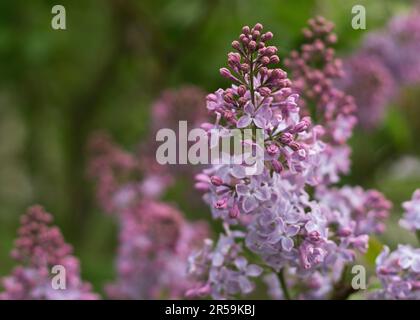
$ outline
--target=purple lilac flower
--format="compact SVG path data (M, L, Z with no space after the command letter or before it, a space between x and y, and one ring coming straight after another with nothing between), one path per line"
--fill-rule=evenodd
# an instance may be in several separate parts
M190 253L208 234L207 225L202 223L187 223L179 211L169 205L149 200L145 200L124 210L121 219L119 245L117 261L118 278L113 284L109 284L106 288L109 297L117 299L153 299L164 298L177 299L183 297L187 289L195 285L187 276L187 258Z
M227 235L221 235L217 243L213 249L213 242L208 239L202 249L192 254L189 259L189 274L203 280L201 285L189 290L186 296L197 296L210 295L215 299L226 299L231 298L238 294L248 294L253 291L255 284L249 279L260 276L263 270L260 266L253 264L249 264L246 258L241 255L242 249L234 240L241 235L232 233Z
M6 291L0 293L0 300L30 300L34 299L57 300L88 300L97 299L100 297L93 292L90 284L81 280L80 271L80 265L78 259L72 255L72 247L66 243L58 227L52 226L52 216L39 206L32 206L21 219L21 226L18 231L18 237L11 255L20 265L14 268L11 275L4 277L0 282ZM66 289L54 289L52 285L52 268L57 265L65 267Z
M341 188L326 188L317 190L316 198L327 208L328 219L330 223L336 223L339 229L338 233L348 236L352 235L357 236L364 234L379 233L383 233L385 229L385 221L389 215L389 211L392 205L382 194L375 190L364 190L360 187L353 187L345 186Z
M89 175L96 180L96 196L101 207L107 212L115 212L128 206L133 202L137 201L139 197L156 199L161 196L164 192L173 182L173 177L168 173L164 167L156 163L155 159L150 156L144 156L139 158L132 154L122 149L112 140L110 136L104 133L96 133L91 137L88 148L91 155L89 166Z
M326 296L329 290L333 290L335 281L340 277L345 265L354 261L357 252L366 252L370 232L383 231L383 220L387 217L390 204L380 193L372 190L364 191L360 188L334 189L328 184L339 181L339 173L348 169L350 149L346 143L355 124L354 105L351 98L332 86L331 80L340 75L340 64L334 58L333 51L327 50L316 41L304 50L303 57L315 76L319 77L312 60L321 53L325 63L323 79L325 93L308 93L310 81L304 75L296 77L300 82L308 80L308 86L301 87L306 100L317 103L321 125L312 123L310 116L301 116L300 107L308 111L296 92L299 87L290 81L283 70L269 68L278 61L277 49L266 44L273 36L271 32L262 33L262 25L258 24L254 28L244 27L238 40L231 44L236 51L228 54L228 68L221 68L221 75L234 83L229 89L221 89L207 96L207 109L216 118L214 127L220 129L264 129L264 147L263 170L257 174L250 174L242 162L215 164L196 176L196 187L205 192L204 199L211 208L213 218L222 220L227 233L221 236L214 250L211 242L207 242L202 250L190 256L190 274L202 280L202 285L192 289L189 294L210 295L215 298L226 298L249 292L252 288L249 281L238 277L238 272L245 268L238 265L237 257L248 251L255 254L265 267L273 272L288 276L287 285L301 289L302 283L312 279L313 285L305 289L308 298ZM320 37L327 43L334 42L330 25L321 19L312 22L309 38ZM278 297L287 297L278 293L275 286L269 290ZM315 187L315 192L308 192L309 187ZM232 161L237 155L227 155ZM243 276L250 275L243 270Z
M368 35L363 46L363 51L382 60L383 63L391 72L396 81L401 84L412 84L420 81L420 58L418 53L420 49L420 14L418 10L413 10L411 13L394 17L389 23L385 29Z
M340 60L335 57L335 52L332 46L338 39L333 32L334 24L321 17L309 20L307 28L302 31L307 41L301 47L299 51L292 51L290 55L285 61L286 67L291 70L293 81L293 90L303 97L300 101L304 114L311 114L319 125L323 125L323 132L321 140L328 143L320 155L317 176L317 181L337 182L337 176L342 173L348 173L348 165L342 165L343 155L349 155L349 149L343 154L343 147L351 136L354 127L357 121L355 115L356 107L353 98L342 91L335 85L335 81L343 76L342 64ZM349 163L349 159L345 159L344 163ZM311 105L315 106L311 110Z
M197 86L187 85L176 89L169 89L164 91L154 103L151 110L152 132L154 133L162 128L170 128L174 130L178 130L179 121L187 121L189 127L193 128L197 127L207 119L207 113L205 107L205 92Z
M405 210L404 216L403 217L400 221L400 225L409 230L414 231L420 230L420 189L417 189L413 194L412 199L403 203L403 207Z
M375 292L371 295L371 298L376 299L393 299L416 300L420 299L420 249L416 249L408 245L399 245L396 251L390 252L389 248L385 247L382 252L377 258L376 263L376 273L382 285L382 289Z
M156 166L160 166L160 171L163 171L177 180L187 178L189 181L202 167L185 164L162 166L156 163L156 152L158 145L156 141L156 134L161 129L170 129L176 132L179 130L179 121L186 121L189 130L197 128L207 120L208 113L205 107L206 103L206 97L205 93L201 88L191 85L185 85L175 89L170 89L164 90L153 104L151 112L151 134L147 136L141 145L139 155L141 159L148 160L148 164L144 165L146 169L152 162ZM188 141L187 148L194 144L192 141ZM191 187L187 193L195 192ZM177 142L176 149L179 147Z
M371 129L381 123L384 117L387 105L396 93L396 85L393 77L388 68L384 65L382 61L376 57L362 52L351 56L343 61L345 76L339 80L339 86L347 93L353 96L357 105L357 115L359 124L365 129Z
M178 210L169 205L156 201L172 180L172 176L164 167L157 164L149 154L150 150L141 154L140 158L122 150L105 135L97 135L92 141L90 148L93 155L90 166L90 174L98 180L97 194L100 204L106 211L115 215L119 224L119 243L117 259L117 280L106 287L108 297L118 299L149 299L166 298L177 299L183 297L185 293L195 282L187 279L186 268L187 255L208 235L208 229L206 224L201 222L191 223L187 222Z

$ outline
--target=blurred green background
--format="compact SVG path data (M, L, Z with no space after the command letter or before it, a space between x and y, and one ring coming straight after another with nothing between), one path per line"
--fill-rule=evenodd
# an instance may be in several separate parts
M93 283L96 290L101 291L104 283L113 279L117 231L114 219L102 213L95 202L93 184L86 177L86 143L90 134L99 129L107 130L127 149L133 148L148 132L150 105L163 89L189 84L197 85L210 92L226 84L217 70L225 64L231 41L238 35L243 25L260 22L275 34L273 44L280 47L280 58L301 43L301 32L308 18L320 14L336 23L339 42L337 48L340 56L355 51L365 33L381 27L395 14L411 9L412 1L358 0L264 0L256 1L234 0L90 0L79 1L2 0L0 4L0 276L6 275L14 265L9 257L20 216L30 204L40 203L54 215L57 223L81 260L83 277ZM357 132L351 142L353 153L352 175L343 178L343 183L358 184L379 189L394 202L393 222L399 219L401 201L408 199L415 188L420 186L420 130L419 87L405 88L389 112L383 125L373 133ZM180 193L178 184L170 191L167 199L177 203L191 219L210 219L210 213L191 207ZM66 7L67 31L56 31L51 28L51 9L56 3ZM351 29L351 7L362 3L367 9L367 30ZM414 241L394 223L390 227L386 240L392 244Z

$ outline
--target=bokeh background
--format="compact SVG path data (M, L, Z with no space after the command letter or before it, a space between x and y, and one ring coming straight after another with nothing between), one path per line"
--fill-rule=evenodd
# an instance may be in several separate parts
M20 216L30 204L40 203L52 214L81 261L83 278L93 283L96 291L102 292L102 285L115 277L114 261L117 242L117 228L114 218L103 214L95 200L94 185L86 175L87 159L86 144L91 134L99 129L109 132L117 142L130 151L147 135L150 125L150 106L164 89L194 84L210 92L226 84L217 70L225 64L230 45L244 24L254 25L258 21L275 34L273 44L280 48L279 57L298 47L302 40L301 31L309 17L321 14L334 22L339 39L337 47L339 56L345 56L356 50L366 33L383 27L392 16L412 9L414 1L354 0L265 0L255 1L233 0L124 0L47 1L3 0L0 4L0 276L7 274L15 263L9 258ZM368 132L358 129L351 141L353 150L351 174L341 182L379 189L395 204L386 241L392 244L416 240L395 224L401 213L400 202L410 198L414 189L420 187L420 86L405 86L387 110L386 118L375 130ZM212 219L207 209L192 202L180 190L193 181L178 181L165 196L166 200L176 203L190 219ZM51 7L56 4L65 5L67 15L67 31L56 31L51 28ZM365 5L367 14L367 30L351 29L351 7L356 4Z

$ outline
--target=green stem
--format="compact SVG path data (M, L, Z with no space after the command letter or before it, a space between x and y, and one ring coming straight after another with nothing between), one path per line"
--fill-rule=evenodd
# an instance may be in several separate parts
M289 292L287 286L285 279L284 272L284 268L282 268L278 274L278 276L280 283L285 299L286 300L291 300L291 297Z
M420 230L417 230L416 233L417 239L420 245Z
M252 103L254 107L255 108L256 108L255 101L254 87L253 78L253 71L254 73L253 66L253 58L251 53L250 58L250 80L249 78L250 84L250 91Z

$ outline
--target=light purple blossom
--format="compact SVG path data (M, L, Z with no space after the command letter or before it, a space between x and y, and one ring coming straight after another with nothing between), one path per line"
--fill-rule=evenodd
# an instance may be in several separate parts
M396 251L390 252L389 248L386 246L376 260L376 272L383 288L376 292L374 292L371 298L376 299L393 299L416 300L420 299L420 249L416 249L408 245L399 245Z
M405 211L403 218L400 221L400 225L409 230L414 231L420 230L420 189L417 189L413 194L412 199L403 203L403 207Z
M80 267L79 260L72 255L72 247L66 243L58 227L52 226L52 216L48 213L40 206L32 206L21 219L21 225L18 232L18 238L15 243L15 247L11 255L20 264L14 268L11 274L1 279L1 283L6 291L0 293L0 300L94 300L99 299L99 295L92 292L92 288L90 284L82 281L80 274ZM65 267L66 289L55 290L52 285L55 274L52 273L52 268L57 265Z
M244 107L244 115L238 120L237 125L238 128L245 128L249 126L253 122L256 127L260 128L265 129L272 117L272 112L268 104L263 104L256 110L254 106L250 101Z

